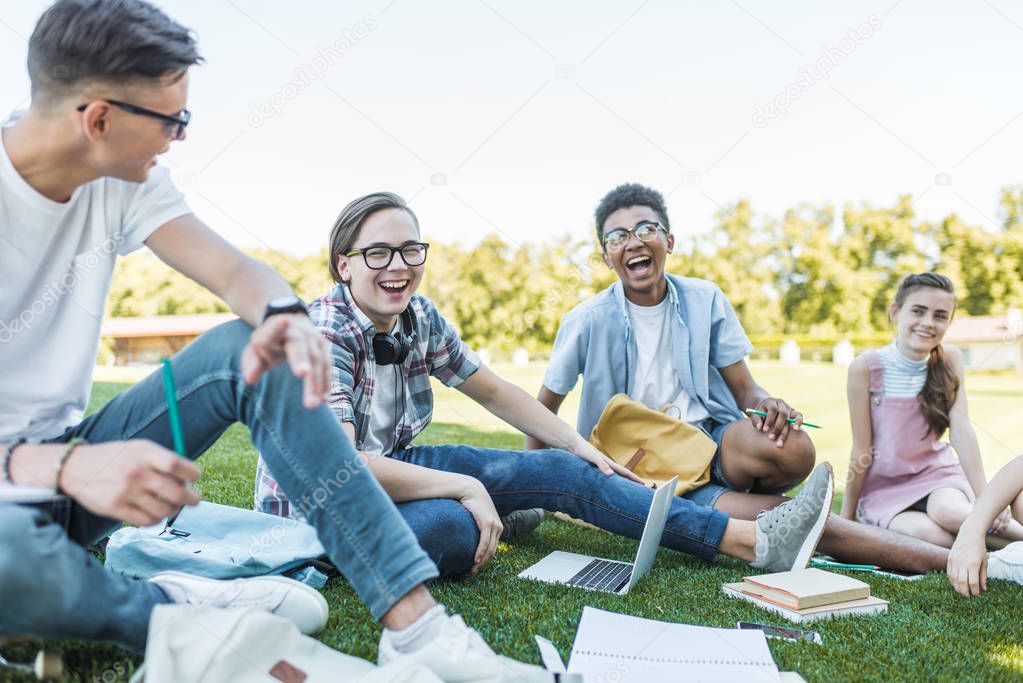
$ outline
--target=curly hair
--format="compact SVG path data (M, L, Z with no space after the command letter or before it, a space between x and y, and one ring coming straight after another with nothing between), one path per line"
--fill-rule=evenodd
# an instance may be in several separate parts
M603 226L609 215L620 209L635 206L646 206L653 210L658 216L663 227L670 232L670 226L663 196L657 190L635 183L627 183L618 186L609 192L602 198L595 211L595 226L598 242L603 242Z

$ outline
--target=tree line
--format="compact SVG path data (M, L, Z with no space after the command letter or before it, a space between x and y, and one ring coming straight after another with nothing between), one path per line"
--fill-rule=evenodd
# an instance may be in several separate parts
M889 207L847 202L844 206L800 204L778 217L756 212L746 199L718 211L710 229L692 237L676 225L676 247L666 267L672 273L709 279L721 285L751 336L797 335L822 337L865 336L889 330L886 311L900 279L907 273L936 270L948 275L957 286L960 316L1002 314L1023 302L1023 185L1003 189L997 215L984 226L969 222L953 213L938 221L925 221L914 213L911 196L902 196ZM592 231L580 231L579 236L545 244L518 244L503 235L490 234L471 247L432 240L427 271L420 292L434 300L471 346L502 354L522 346L534 354L550 350L561 316L575 304L609 285L616 277L602 262ZM145 253L119 260L106 308L108 316L139 316L227 311L222 301ZM270 250L248 250L249 254L277 268L304 299L310 300L332 289L325 251L300 258Z

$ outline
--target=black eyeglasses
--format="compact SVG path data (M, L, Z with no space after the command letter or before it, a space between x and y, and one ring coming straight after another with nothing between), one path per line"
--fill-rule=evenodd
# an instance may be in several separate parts
M604 247L611 251L617 251L624 247L629 240L630 234L634 234L640 240L646 242L652 241L657 235L659 231L668 234L667 230L657 222L651 221L641 221L633 229L619 228L613 229L604 235L603 242Z
M408 243L398 247L379 245L358 249L353 249L345 252L345 256L362 255L367 267L378 270L389 267L396 253L400 254L402 261L409 266L419 266L425 263L429 243L416 242Z
M181 140L191 117L191 112L185 108L181 110L180 116L176 117L151 110L134 105L114 100L104 99L103 101L124 111L161 120L165 123L167 135L173 140ZM77 107L77 111L82 112L87 108L88 104L84 104Z

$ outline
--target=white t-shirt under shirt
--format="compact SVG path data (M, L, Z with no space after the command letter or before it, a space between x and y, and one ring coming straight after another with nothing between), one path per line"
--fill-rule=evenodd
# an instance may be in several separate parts
M657 411L669 403L678 407L683 421L691 423L699 422L710 415L699 401L693 399L680 383L674 365L672 350L672 326L670 318L672 313L670 297L666 297L656 306L640 306L629 301L626 301L638 348L637 368L629 393L629 397Z
M192 213L164 167L152 167L148 180L141 184L109 178L98 179L77 188L68 202L58 204L35 191L14 168L0 137L0 443L19 438L53 438L81 420L89 398L104 309L116 257L138 249L155 230L172 219ZM1 124L8 126L14 117Z
M375 372L375 382L371 404L371 417L362 449L366 452L374 452L389 456L394 447L396 426L403 407L401 403L404 390L404 381L399 373L401 369L396 363L389 365L377 365ZM391 333L398 331L402 321L399 316Z

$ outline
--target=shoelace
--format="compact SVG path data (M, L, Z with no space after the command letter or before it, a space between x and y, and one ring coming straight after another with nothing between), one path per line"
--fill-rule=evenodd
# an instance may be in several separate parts
M773 529L774 525L787 517L795 501L794 499L769 510L761 510L756 517L758 521L764 516L766 524L768 530Z
M768 529L772 529L775 523L779 523L788 516L795 509L797 501L804 497L811 502L816 503L822 503L826 494L826 488L823 488L815 492L810 492L802 491L799 496L776 507L771 510L763 510L758 514L756 519L759 520L763 516L769 516L766 521Z

